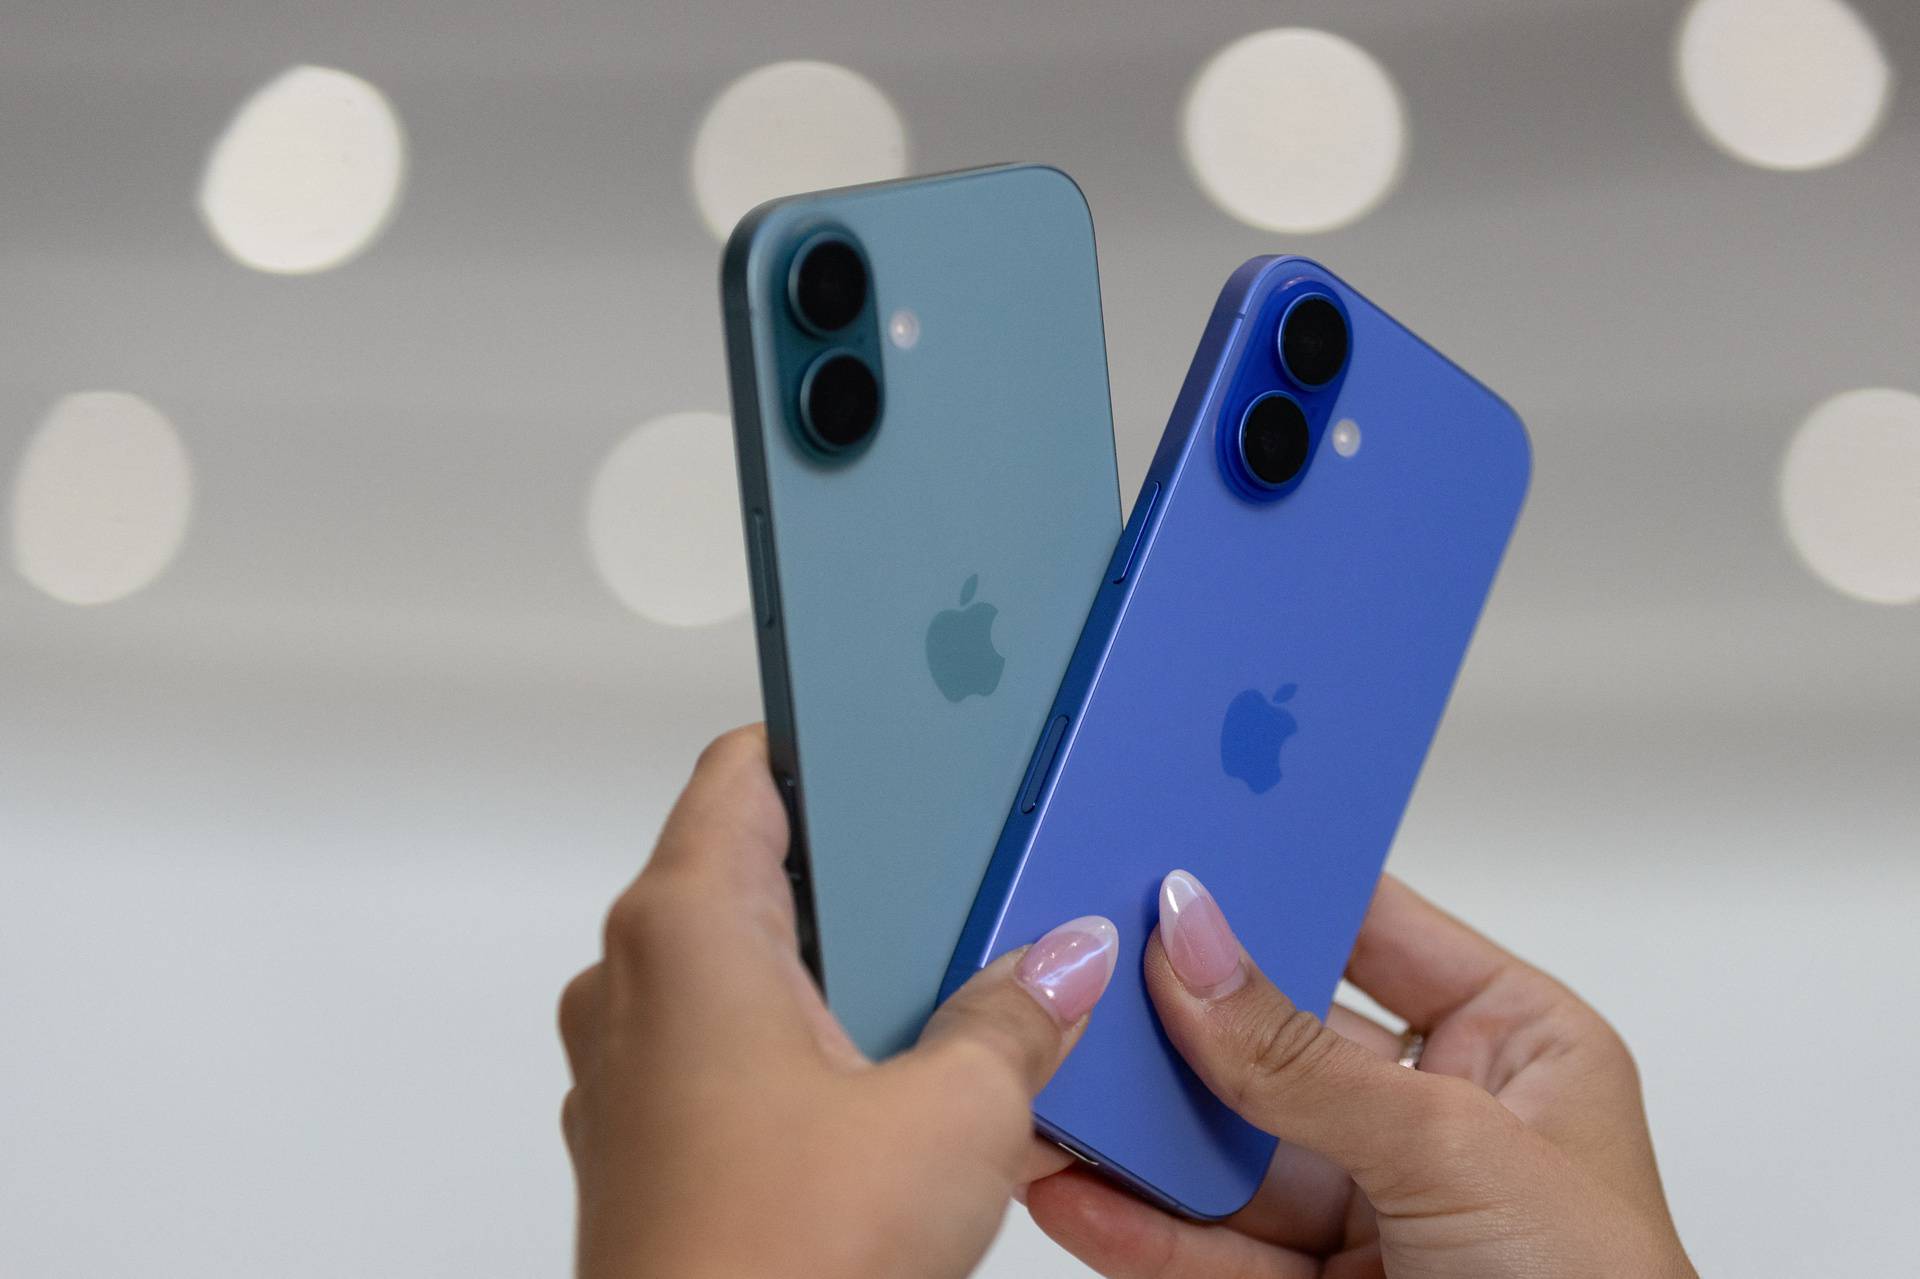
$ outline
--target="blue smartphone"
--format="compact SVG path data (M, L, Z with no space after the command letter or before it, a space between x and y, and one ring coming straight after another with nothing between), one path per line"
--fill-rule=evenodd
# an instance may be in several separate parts
M1067 918L1100 912L1117 922L1123 943L1116 974L1079 1045L1034 1105L1040 1131L1152 1201L1189 1216L1215 1220L1243 1207L1260 1184L1276 1144L1213 1098L1163 1038L1140 969L1163 875L1187 867L1219 896L1248 952L1298 1005L1325 1016L1524 498L1531 455L1523 424L1505 403L1320 265L1295 257L1263 257L1243 265L1222 292L1030 762L942 991Z
M1072 179L1047 166L1004 166L779 199L746 216L724 250L722 288L739 475L771 762L793 818L788 868L799 910L803 956L855 1043L877 1059L911 1043L934 1005L940 981L1119 531L1119 500L1093 227L1087 203Z

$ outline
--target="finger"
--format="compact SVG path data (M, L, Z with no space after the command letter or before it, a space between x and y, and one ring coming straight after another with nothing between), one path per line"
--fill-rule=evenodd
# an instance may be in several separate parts
M605 976L604 966L596 963L574 977L563 991L558 1010L559 1031L572 1075L577 1079L581 1076L594 1026L598 1020Z
M1635 1065L1624 1044L1604 1019L1548 974L1514 956L1389 876L1382 879L1349 963L1349 978L1388 1008L1431 1032L1422 1071L1472 1080L1533 1129L1619 1193L1653 1211L1665 1213Z
M1338 1254L1327 1258L1322 1274L1322 1279L1379 1279L1387 1273L1381 1245L1377 1237L1358 1242Z
M1489 988L1504 973L1520 964L1508 952L1427 901L1393 876L1383 876L1358 935L1346 972L1356 986L1417 1029L1429 1030Z
M1254 1279L1305 1279L1318 1273L1319 1262L1310 1255L1257 1240L1228 1226L1201 1224L1178 1219L1112 1186L1097 1177L1075 1169L1035 1182L1028 1190L1028 1210L1034 1221L1049 1237L1088 1266L1111 1279Z
M1083 917L1057 927L1028 948L1001 956L979 972L937 1009L915 1047L882 1068L943 1109L964 1141L979 1140L976 1154L1002 1168L1009 1180L1017 1177L1030 1150L1030 1102L1058 1068L1111 979L1119 952L1116 926L1102 917Z
M1015 1199L1023 1199L1025 1186L1057 1173L1072 1165L1076 1160L1059 1145L1035 1134L1031 1139L1016 1179Z
M1323 1255L1335 1249L1347 1235L1347 1221L1353 1194L1353 1181L1346 1171L1320 1154L1284 1142L1278 1146L1258 1190L1250 1202L1227 1220L1235 1229L1259 1239L1304 1252ZM1369 1018L1340 1004L1332 1007L1327 1022L1333 1030L1378 1057L1395 1061L1400 1053L1401 1037Z
M580 1153L580 1120L578 1112L579 1103L577 1089L570 1089L563 1099L561 1114L561 1125L563 1137L571 1156L577 1160Z
M643 1032L656 1044L709 1061L742 1051L761 1052L799 1039L818 1050L826 1038L818 993L806 980L797 955L790 890L780 866L786 843L785 813L768 774L764 731L755 725L726 734L706 749L666 824L651 862L612 906L606 923L604 1026Z
M764 725L755 723L720 736L702 753L694 774L664 828L656 850L635 886L644 892L649 882L691 883L697 896L719 904L759 927L788 961L780 963L786 982L818 1048L828 1061L844 1070L861 1068L869 1063L827 1007L816 984L799 961L795 908L784 866L790 839L788 815L771 777Z
M990 1056L1001 1071L1030 1099L1045 1085L1111 979L1118 956L1118 931L1109 919L1091 915L1062 924L1025 949L1004 955L976 974L937 1009L909 1057L932 1059L958 1053Z
M1327 1019L1328 1026L1345 1038L1378 1057L1397 1062L1402 1050L1402 1036L1359 1012L1344 1005L1336 1004L1330 1009Z
M1383 878L1349 963L1349 976L1382 1004L1431 1032L1422 1070L1472 1079L1561 1148L1588 1156L1597 1167L1623 1162L1633 1177L1650 1158L1635 1067L1620 1038L1595 1011L1549 975L1518 958L1425 900L1395 878Z
M819 987L793 951L790 964L784 964L790 999L799 1009L819 1051L829 1064L843 1071L862 1070L872 1063L855 1044L847 1031L826 1004Z
M1504 1122L1517 1125L1486 1093L1469 1084L1404 1069L1346 1039L1292 1003L1260 973L1234 937L1217 903L1193 877L1177 870L1163 882L1160 927L1149 941L1145 962L1148 986L1168 1037L1211 1090L1245 1119L1280 1139L1322 1154L1347 1171L1383 1212L1394 1212L1419 1183L1430 1183L1437 1159L1480 1146L1478 1154L1498 1157Z
M792 893L783 868L789 841L787 815L770 772L764 726L755 723L721 735L702 752L692 776L670 814L640 881L693 882L710 900L737 904L788 946L795 946Z
M1226 1224L1239 1232L1283 1247L1321 1256L1337 1247L1343 1241L1350 1202L1354 1199L1354 1183L1347 1171L1323 1155L1290 1143L1279 1142L1259 1187L1249 1203L1226 1219Z

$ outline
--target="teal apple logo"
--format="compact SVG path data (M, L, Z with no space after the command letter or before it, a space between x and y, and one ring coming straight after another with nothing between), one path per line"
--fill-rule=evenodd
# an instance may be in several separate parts
M940 611L930 622L925 642L928 667L937 686L948 701L957 703L969 696L990 696L996 689L1004 672L1005 658L994 646L990 632L999 610L989 603L973 602L978 585L978 573L967 578L959 595L959 608Z
M1221 733L1221 758L1225 773L1245 783L1256 794L1265 794L1281 781L1280 755L1285 742L1298 730L1297 719L1284 705L1294 696L1298 686L1290 683L1279 687L1270 700L1258 690L1250 689L1239 693L1228 706Z

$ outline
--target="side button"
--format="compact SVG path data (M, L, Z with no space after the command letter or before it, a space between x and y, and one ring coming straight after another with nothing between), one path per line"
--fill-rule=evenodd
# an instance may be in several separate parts
M761 629L770 629L775 623L777 612L777 602L770 531L765 513L757 509L750 513L748 546L756 622Z
M1122 583L1127 577L1137 557L1144 532L1157 505L1160 493L1160 483L1154 482L1148 491L1141 496L1122 534L1120 545L1124 549L1122 554L1116 556L1117 569L1110 580L1114 584Z
M1048 727L1035 754L1020 796L1019 811L1023 814L1030 814L1036 809L1040 795L1044 790L1069 722L1069 716L1061 715L1055 717Z
M1054 1142L1059 1148L1080 1162L1094 1168L1098 1168L1102 1166L1099 1161L1063 1142Z

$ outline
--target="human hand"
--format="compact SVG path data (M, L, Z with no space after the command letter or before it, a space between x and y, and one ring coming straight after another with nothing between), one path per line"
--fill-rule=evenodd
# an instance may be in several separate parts
M787 818L769 774L764 732L757 726L725 735L704 752L646 867L609 912L604 958L570 983L560 1005L561 1031L576 1084L563 1106L563 1125L579 1184L578 1270L583 1279L629 1276L959 1276L971 1269L992 1241L1013 1188L1063 1166L1066 1157L1032 1137L1030 1102L1070 1049L1111 975L1118 947L1111 922L1079 919L985 968L939 1009L915 1048L878 1066L863 1058L828 1011L797 957L794 910L782 863L787 846Z
M1031 1216L1056 1241L1111 1279L1233 1275L1477 1279L1508 1276L1694 1276L1663 1199L1633 1060L1618 1035L1574 994L1437 909L1391 877L1382 881L1347 969L1352 982L1427 1037L1418 1072L1396 1065L1400 1037L1352 1011L1337 1007L1327 1023L1297 1009L1255 968L1232 934L1217 904L1192 877L1176 871L1162 887L1160 924L1144 960L1149 987L1167 1034L1216 1096L1283 1142L1254 1201L1222 1224L1200 1224L1172 1217L1077 1169L1049 1177L1028 1189Z

